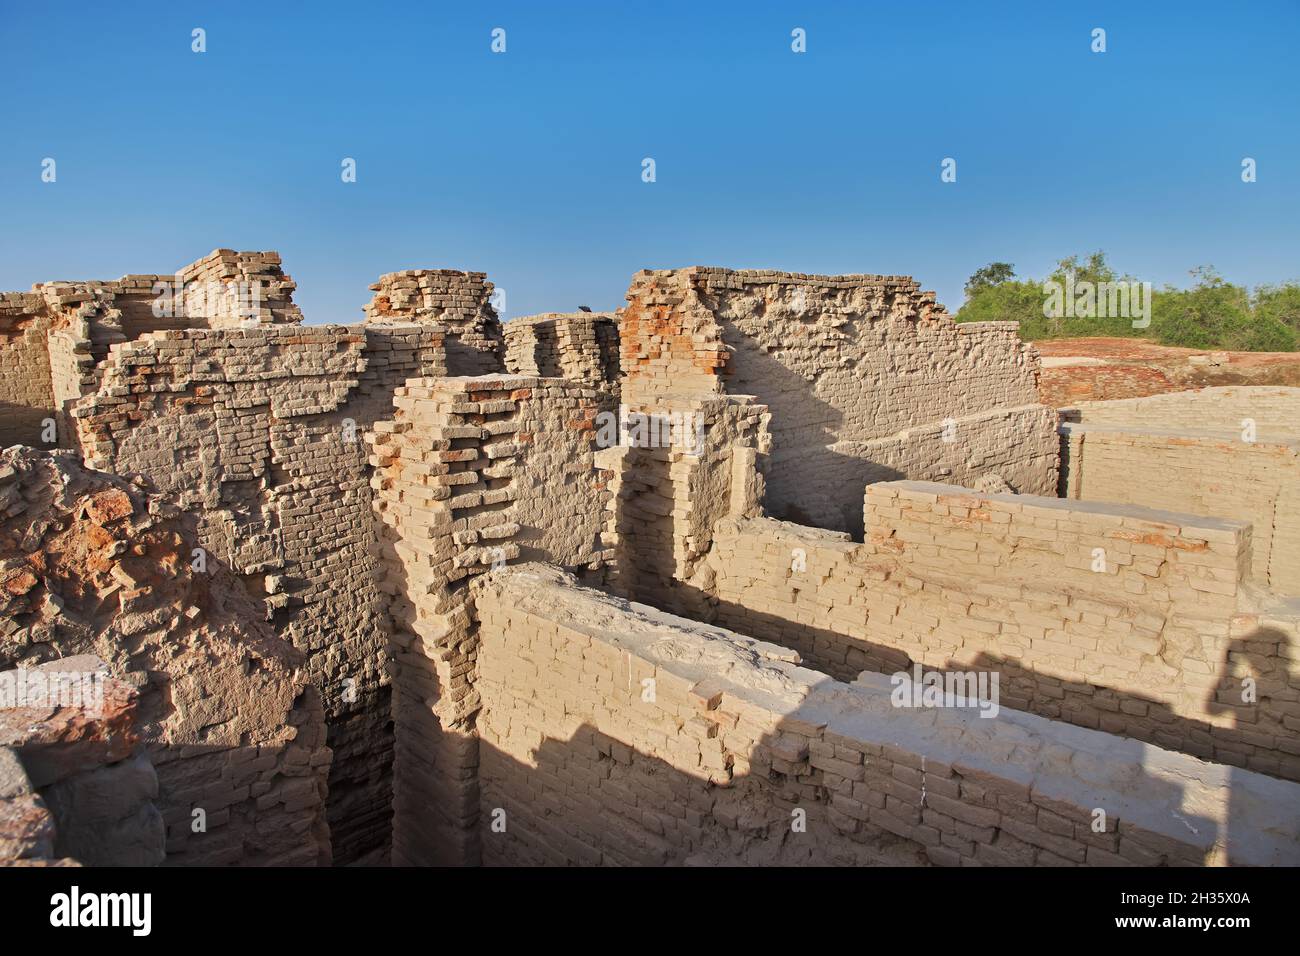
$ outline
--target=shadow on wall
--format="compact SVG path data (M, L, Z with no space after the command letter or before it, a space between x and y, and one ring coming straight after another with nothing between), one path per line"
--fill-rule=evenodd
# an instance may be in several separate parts
M465 688L452 686L446 645L464 637L470 614L463 581L453 582L434 600L444 617L431 614L422 621L422 611L407 597L411 592L405 564L397 555L391 529L383 528L378 535L385 577L380 586L389 597L390 632L388 650L392 671L391 695L394 736L393 741L390 861L394 866L431 864L440 866L476 864L481 858L475 825L479 809L479 737L473 732L477 706L457 714L456 695ZM443 629L442 640L423 635Z
M1170 705L1154 697L1095 684L1069 680L1028 669L1016 658L981 654L970 664L950 665L952 670L998 672L1001 698L1005 706L1087 728L1128 737L1213 762L1245 768L1260 736L1291 733L1284 722L1297 690L1287 671L1263 647L1287 648L1291 636L1276 628L1262 628L1232 642L1221 665L1216 694L1205 704L1209 714L1232 713L1238 718L1231 725L1217 724L1176 713ZM751 610L737 603L724 601L696 588L678 583L669 610L798 651L806 666L848 682L864 671L889 674L912 669L914 661L905 651L822 628ZM1256 757L1250 769L1262 774L1295 781L1299 775L1265 753ZM1244 680L1253 677L1257 700L1241 704ZM1261 717L1270 724L1261 728Z
M117 722L116 712L97 713L77 707L34 703L8 711L8 723L0 731L20 762L26 781L19 781L19 794L29 785L40 797L54 822L53 838L47 846L5 847L22 858L73 859L86 866L313 866L330 864L330 839L324 813L325 787L312 756L329 758L309 736L262 745L216 745L146 741ZM298 718L320 710L316 690L308 685L293 703ZM148 731L148 714L139 712L140 732Z
M733 348L731 359L721 372L729 393L757 393L757 401L769 407L772 450L767 460L765 506L767 514L779 519L862 535L861 484L854 488L845 485L845 469L867 464L833 452L829 446L838 441L844 415L831 404L816 397L813 385L777 360L750 347L737 346L733 327L724 323L724 342ZM762 383L761 389L754 389L752 383Z
M833 794L819 782L819 773L803 763L758 763L723 786L683 772L662 759L642 753L585 723L567 740L545 738L526 764L484 742L480 754L482 793L479 833L484 865L583 865L652 866L675 865L788 865L905 866L927 865L922 847L901 836L841 814L833 824L830 810Z
M19 444L41 449L50 449L54 444L41 440L46 420L54 420L55 414L52 409L35 408L8 402L0 401L0 449Z
M853 541L862 544L865 534L865 523L861 499L863 490L869 484L886 481L907 480L912 477L891 467L862 458L837 452L828 447L810 447L800 450L795 457L797 476L792 475L785 483L799 489L794 492L797 498L786 502L777 510L771 501L770 478L765 510L768 515L777 519L807 526L848 533ZM808 475L826 476L813 483L807 493L803 489L809 485Z
M1187 791L1164 775L1147 774L1150 747L1126 740L1104 755L1068 751L1084 789L1095 767L1099 778L1117 763L1132 768L1124 787L1141 793L1114 806L1069 806L1035 791L1033 800L993 789L987 774L941 763L888 747L855 766L842 759L823 759L791 745L808 729L798 710L755 747L748 768L725 783L711 783L584 724L567 740L545 737L523 762L484 742L481 752L482 798L479 833L484 865L834 865L838 866L1037 865L1193 866L1225 861L1214 850L1221 825L1185 806ZM1187 844L1147 829L1155 814L1167 813L1188 829ZM1228 858L1239 849L1228 820ZM1105 811L1097 833L1098 809Z
M331 837L326 818L326 788L315 778L315 768L306 762L283 761L283 753L298 746L292 742L275 746L207 747L194 745L146 748L159 776L159 799L167 836L167 855L163 866L329 866ZM55 811L61 837L69 817L78 834L101 829L88 821L85 806L75 806ZM317 697L315 688L308 686L303 695ZM106 791L98 796L112 800L116 791ZM301 697L298 706L306 709L306 701Z
M1288 635L1279 629L1263 627L1248 635L1232 639L1218 672L1217 691L1204 702L1210 714L1230 714L1234 716L1232 727L1237 734L1250 735L1258 711L1266 702L1273 703L1270 692L1286 687L1277 683L1277 677L1268 667L1268 656L1253 649L1252 644L1276 643L1281 647L1287 647ZM1243 823L1254 811L1255 797L1243 786L1245 773L1236 760L1226 760L1233 765L1228 772L1228 784L1230 788L1228 831L1229 845L1249 840L1251 836ZM1254 704L1247 700L1252 696L1256 697ZM1293 808L1299 816L1300 808Z
M1252 756L1260 738L1280 734L1294 735L1283 722L1290 706L1288 675L1269 654L1252 648L1263 643L1287 647L1288 635L1278 629L1262 628L1232 642L1221 664L1215 693L1204 702L1208 713L1237 715L1231 724L1217 724L1176 713L1168 703L1144 695L1092 684L1065 680L1027 670L1014 659L982 654L973 662L974 669L1000 672L1006 706L1131 738L1219 764L1250 769L1263 775L1290 780L1298 778L1295 768L1280 763L1288 756L1271 749ZM1058 686L1061 694L1058 700L1044 700L1042 684ZM1249 704L1242 699L1247 679L1251 679L1258 698ZM1105 710L1099 721L1087 711ZM1261 718L1267 719L1272 726L1261 727ZM1282 699L1273 696L1276 691L1284 695Z

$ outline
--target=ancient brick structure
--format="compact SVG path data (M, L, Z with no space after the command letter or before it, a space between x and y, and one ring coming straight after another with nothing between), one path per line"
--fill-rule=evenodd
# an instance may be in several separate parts
M549 313L512 319L504 328L506 369L512 373L564 378L594 385L614 385L620 376L618 323L614 314L578 312L574 313Z
M984 721L972 710L892 707L890 681L874 674L847 685L805 668L784 648L679 619L580 588L552 570L527 566L490 577L479 590L484 862L658 865L666 863L890 863L1063 865L1292 864L1300 860L1300 831L1290 806L1300 787L1021 713ZM1194 790L1197 818L1189 823L1183 810Z
M125 481L82 469L69 454L12 448L0 454L0 488L7 514L0 526L0 563L4 583L0 595L0 667L23 667L70 660L79 654L96 654L113 675L133 688L132 714L154 774L160 838L164 822L169 863L316 863L330 859L324 805L330 756L318 694L300 671L301 654L272 635L249 593L216 557L196 561L197 536L174 503ZM95 827L83 819L79 826L93 833ZM111 796L112 782L101 787Z
M1086 403L1063 410L1062 451L1061 495L1068 498L1117 501L1197 514L1228 514L1252 522L1252 576L1262 584L1284 594L1300 594L1300 389L1260 387L1207 388L1199 391L1110 402Z
M413 269L380 277L357 325L305 326L277 254L218 251L175 274L46 284L0 297L0 440L37 446L4 451L0 471L0 678L95 654L125 703L107 718L74 706L0 740L0 858L42 862L517 864L818 863L870 865L1271 864L1300 862L1300 675L1296 672L1300 570L1295 389L1215 389L1057 410L1039 400L1039 358L1008 323L958 325L911 278L693 269L637 273L618 313L547 313L500 324L485 273ZM81 753L61 728L92 741L105 718L131 730L56 780L41 754ZM930 679L983 687L973 698L927 701Z
M394 862L478 862L478 838L476 642L467 587L471 578L521 557L598 571L608 556L605 543L607 475L597 464L595 419L602 405L600 392L579 382L518 376L483 376L458 379L413 379L398 391L396 419L376 424L373 439L377 509L392 536L384 588L393 598L394 713L398 728L394 791Z
M775 516L837 530L861 531L860 501L852 489L883 478L952 478L965 484L995 473L1019 493L1052 493L1055 468L1054 416L1038 407L1036 352L1017 340L1015 323L955 323L911 278L896 276L827 276L698 268L640 273L634 278L623 319L624 400L630 405L668 405L685 394L751 395L771 411L772 448L766 464L767 509ZM1007 417L1015 417L1015 440L1008 442Z

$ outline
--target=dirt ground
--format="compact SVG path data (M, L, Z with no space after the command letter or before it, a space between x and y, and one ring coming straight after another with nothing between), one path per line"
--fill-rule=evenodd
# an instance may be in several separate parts
M1045 402L1063 407L1079 401L1127 398L1212 386L1233 385L1279 385L1300 386L1300 352L1280 353L1208 351L1166 346L1141 339L1099 338L1064 339L1034 342L1044 360L1040 386Z

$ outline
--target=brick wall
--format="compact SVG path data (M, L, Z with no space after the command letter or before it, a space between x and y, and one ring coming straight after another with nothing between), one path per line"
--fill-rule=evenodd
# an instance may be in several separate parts
M1005 705L1289 779L1300 779L1300 678L1292 664L1300 634L1295 615L1264 606L1242 588L1250 562L1250 528L1245 523L1161 512L1130 506L975 492L950 486L900 482L870 485L867 490L867 544L769 519L726 519L716 529L708 564L712 577L682 587L694 593L696 613L715 614L717 623L797 649L811 665L846 680L863 670L893 672L918 662L930 668L998 671ZM1257 701L1242 701L1246 677L1255 683ZM1096 548L1103 549L1103 570L1093 571Z
M296 283L283 273L278 253L218 250L171 275L153 274L130 275L114 281L57 281L37 284L30 293L0 293L0 402L7 412L0 426L0 447L17 442L41 447L41 423L46 417L56 420L58 446L69 447L77 438L66 417L68 404L96 389L98 368L113 345L131 341L152 332L196 328L234 328L249 324L298 324L303 316L291 299ZM13 428L13 441L5 440L5 428Z
M914 280L898 276L812 276L766 271L738 271L697 267L673 271L643 271L634 277L622 317L623 395L629 405L663 403L685 395L751 395L771 410L772 450L764 465L767 487L766 508L773 515L838 530L862 530L856 489L863 474L893 469L892 477L936 479L981 463L982 474L1012 472L1002 478L1019 490L1044 491L1041 473L1051 457L1049 414L1022 415L1009 422L1024 430L1009 447L1001 430L1009 421L983 415L993 409L1011 409L1038 403L1036 350L1018 341L1015 323L956 324ZM962 420L962 430L982 451L971 461L938 462L928 447L910 448L913 442L926 442L925 429L946 419ZM1040 457L1031 464L1012 448L1022 443ZM888 464L870 458L877 451L887 452ZM883 449L873 443L891 438Z
M758 514L762 490L761 476L755 471L756 460L768 448L766 409L743 398L718 397L710 400L684 401L671 408L631 408L630 413L647 416L640 421L668 422L670 441L623 445L604 453L613 475L614 510L613 527L618 559L614 585L620 593L665 606L675 606L678 581L691 581L711 545L715 522L729 514ZM676 422L680 433L674 436L669 426Z
M397 391L395 418L377 423L370 437L377 510L386 527L384 591L392 596L395 725L393 861L398 864L475 863L479 860L478 832L477 640L468 588L471 577L520 558L586 569L597 577L612 552L605 541L610 475L597 464L596 416L610 405L606 391L563 379L505 375L412 379Z
M1300 835L1292 808L1300 798L1297 784L1217 766L1143 744L1006 710L990 721L967 709L894 707L890 680L873 674L850 686L804 668L779 647L586 590L553 569L533 565L494 573L475 586L480 628L481 840L484 863L622 865L791 863L989 865L1276 863L1300 861Z
M407 270L383 275L370 288L375 294L364 308L365 322L434 324L442 329L445 339L447 372L453 375L478 375L504 371L504 342L501 324L491 302L494 286L483 273L448 270Z
M1215 436L1203 432L1161 430L1125 425L1062 425L1062 491L1066 497L1083 500L1123 502L1201 515L1230 514L1252 525L1252 575L1262 586L1286 595L1300 595L1300 439L1246 442L1231 433ZM1288 422L1265 423L1265 433L1282 435Z
M595 385L616 386L620 374L618 348L618 321L614 313L549 313L512 319L504 327L506 369L511 373L549 377L562 377Z
M200 517L200 543L239 574L262 603L277 633L307 654L307 671L324 699L335 757L330 780L330 814L336 860L343 863L386 848L389 834L392 738L389 681L384 662L388 625L386 600L377 589L381 574L363 434L380 415L390 415L392 393L407 376L445 372L442 331L437 325L375 323L362 326L266 326L244 329L161 332L115 346L97 372L96 392L77 404L74 418L83 451L91 467L147 478L151 485Z
M1255 424L1256 439L1260 441L1286 441L1300 439L1300 388L1261 386L1221 386L1115 401L1083 402L1062 410L1064 420L1091 425L1120 425L1169 430L1197 430L1240 436L1247 418Z
M865 442L841 441L828 447L829 456L817 461L788 460L785 467L800 467L819 476L818 481L836 490L835 496L825 496L810 522L816 526L845 530L859 540L864 534L860 507L850 512L843 489L892 480L937 480L966 487L989 485L989 489L1048 496L1056 491L1059 473L1059 443L1056 432L1058 419L1055 411L1046 405L1029 405L1006 409L998 409L920 425L888 437ZM768 487L779 481L779 463L768 467ZM838 516L835 521L826 519L834 511Z
M45 445L41 440L43 420L53 416L54 404L47 339L53 318L45 308L43 298L34 293L0 293L0 449L14 444Z

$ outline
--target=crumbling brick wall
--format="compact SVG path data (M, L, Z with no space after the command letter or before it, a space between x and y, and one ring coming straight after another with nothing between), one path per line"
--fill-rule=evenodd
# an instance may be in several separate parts
M928 668L997 671L1005 705L1289 779L1300 779L1293 724L1300 712L1300 676L1292 664L1300 635L1294 615L1259 609L1241 587L1250 563L1250 525L1124 506L972 492L949 486L901 482L870 485L867 490L867 543L859 546L841 536L766 519L725 520L715 530L707 589L697 595L697 605L728 627L795 648L811 665L845 680L864 670L892 672L920 664ZM1256 699L1242 699L1249 677Z
M173 503L124 480L83 470L71 454L12 449L0 454L0 499L5 517L0 524L0 666L30 666L92 653L139 694L138 731L158 778L157 804L165 824L168 863L310 865L329 861L330 851L323 804L330 760L320 699L301 671L302 654L270 633L255 602L216 556L196 561L197 536ZM136 793L153 771L134 765L112 779L97 779L92 790L47 795L56 809L67 806L74 830L94 841L96 830L112 825L116 797ZM28 771L39 787L46 776L27 760Z
M798 666L796 657L781 648L576 587L576 581L548 568L530 566L495 572L475 585L480 630L479 671L482 794L480 824L483 859L489 864L844 863L925 862L942 865L1274 864L1300 861L1300 828L1291 809L1300 798L1297 784L1218 766L1118 737L1007 710L987 721L970 709L897 707L889 679L872 674L849 686Z
M375 294L364 308L365 322L434 324L442 329L445 339L447 375L478 375L504 371L504 339L501 324L492 303L494 285L481 273L444 270L408 270L386 274L369 287Z
M30 293L0 293L0 377L0 404L16 406L0 428L0 447L13 443L50 447L51 442L43 439L41 426L47 417L56 420L58 445L67 447L76 441L66 417L67 405L98 387L97 371L113 345L131 341L150 332L191 328L232 328L250 324L298 324L302 314L291 298L296 285L282 270L280 256L274 252L236 252L222 248L172 274L129 275L114 281L57 281L36 284ZM15 428L13 442L4 439L5 427Z
M337 860L353 860L387 847L390 813L391 715L384 649L388 629L386 601L377 586L380 575L363 433L379 415L389 413L392 391L409 376L445 371L441 329L432 325L374 323L366 326L285 326L155 333L115 347L100 370L98 390L77 405L75 423L89 465L122 474L147 476L152 487L200 514L200 543L241 575L279 634L307 654L307 671L324 698L335 759L331 776L330 815Z
M1037 351L1018 341L1015 323L956 323L910 278L895 276L813 276L766 271L739 271L698 267L672 271L644 271L634 276L622 322L623 395L627 404L653 404L682 395L752 395L772 412L772 450L764 464L769 514L836 530L860 531L860 504L852 487L887 468L893 478L934 479L975 470L997 475L1017 492L1048 494L1055 486L1048 413L1024 414L1012 422L1026 431L1008 444L998 429L1008 422L983 413L1039 404ZM914 430L950 421L981 449L977 461L937 461L928 449L908 447L928 439ZM887 465L870 458L893 435ZM1028 455L1017 449L1023 443L1036 451Z
M239 574L279 634L307 653L307 669L325 699L334 754L330 800L336 857L341 863L386 851L390 826L391 718L384 648L388 628L386 602L376 588L379 567L366 452L359 436L390 409L393 390L410 376L499 370L503 364L500 325L490 303L492 286L479 274L440 270L393 274L380 280L364 326L302 329L292 280L282 272L278 254L218 251L172 275L133 275L114 282L60 282L40 284L27 297L49 326L46 362L60 445L81 448L91 466L141 478L198 515L200 543Z
M611 553L605 540L609 475L597 465L597 416L608 403L605 391L564 379L506 376L413 379L397 392L395 418L376 424L372 437L377 511L390 532L384 546L387 576L382 588L392 599L395 721L393 860L397 864L478 863L478 742L474 725L480 702L475 687L477 641L467 586L471 577L522 557L583 569L598 579Z
M513 374L566 378L594 385L616 386L620 375L618 349L618 319L613 313L549 313L512 319L504 325L505 355L506 370Z

